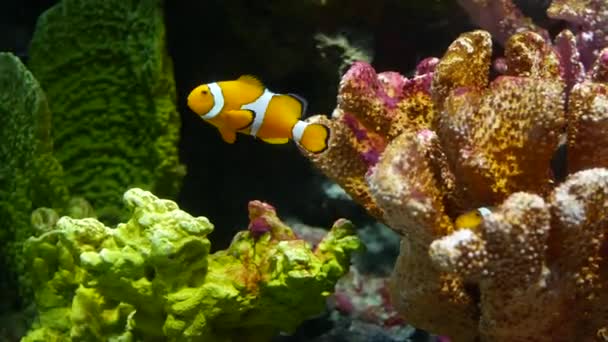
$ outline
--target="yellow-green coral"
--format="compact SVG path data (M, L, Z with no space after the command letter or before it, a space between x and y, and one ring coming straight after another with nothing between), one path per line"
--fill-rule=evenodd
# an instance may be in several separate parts
M210 243L207 237L214 227L205 217L193 217L178 208L174 202L157 198L148 192L135 188L126 192L124 198L132 213L131 219L115 228L108 228L94 218L76 219L62 217L53 229L27 242L26 251L37 286L36 297L41 319L24 341L41 341L50 336L60 336L56 339L143 341L162 339L170 341L221 341L264 340L280 331L291 331L303 320L323 310L326 297L331 293L337 279L347 272L351 253L361 247L349 221L339 220L314 250L279 220L273 207L255 200L249 205L251 222L249 230L238 233L227 250L209 254Z

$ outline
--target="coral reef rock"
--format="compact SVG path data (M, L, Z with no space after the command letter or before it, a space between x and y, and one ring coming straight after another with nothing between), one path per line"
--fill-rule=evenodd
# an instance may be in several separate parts
M32 237L26 242L25 251L35 284L39 318L23 341L72 340L100 341L113 340L127 341L154 340L181 341L263 341L280 332L291 332L303 320L321 312L338 279L349 271L350 253L362 247L350 222L340 218L313 250L306 241L299 239L277 216L273 207L258 200L249 203L249 229L237 233L228 249L209 255L210 243L206 236L213 230L213 225L204 217L193 217L178 208L175 202L157 198L149 192L134 188L124 193L124 199L131 212L130 220L111 229L94 218L76 219L65 216L61 218L38 237Z
M328 150L316 155L305 155L373 215L401 235L401 251L391 279L392 302L408 323L434 333L448 336L455 341L589 341L608 330L608 310L607 224L608 164L606 145L608 49L594 49L592 64L586 61L576 35L565 29L552 43L542 32L514 17L503 19L509 0L468 2L490 6L504 22L504 55L493 59L491 34L483 29L461 34L448 48L442 58L428 58L420 62L412 79L393 72L378 73L365 62L354 63L341 80L337 106L331 118L316 116L307 120L325 123L333 130ZM475 226L456 226L456 218L482 206L487 213ZM577 1L554 1L553 9ZM555 160L560 150L567 149L567 157ZM492 63L500 75L492 80Z

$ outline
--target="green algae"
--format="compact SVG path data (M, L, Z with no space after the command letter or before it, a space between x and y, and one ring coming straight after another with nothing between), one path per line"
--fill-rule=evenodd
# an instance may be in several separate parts
M321 312L325 306L325 298L332 292L336 281L349 270L350 253L362 247L349 221L339 220L314 250L283 224L272 207L257 201L250 203L251 224L262 224L268 229L261 235L250 230L239 232L228 249L209 255L210 243L207 237L214 227L205 217L193 217L178 208L175 202L158 198L146 191L135 188L124 193L124 199L132 214L128 221L111 228L92 218L76 219L62 217L42 235L30 238L26 244L26 255L35 276L36 300L40 313L38 321L23 341L63 340L154 341L264 341L280 331L292 331L305 319Z
M160 195L171 198L177 194L185 170L178 160L177 145L180 123L176 105L176 94L171 61L166 51L162 4L161 0L62 0L39 17L30 48L30 68L45 90L53 113L52 122L56 156L65 170L65 180L72 194L90 201L100 218L109 222L115 222L127 214L114 202L127 188L136 186L151 190Z

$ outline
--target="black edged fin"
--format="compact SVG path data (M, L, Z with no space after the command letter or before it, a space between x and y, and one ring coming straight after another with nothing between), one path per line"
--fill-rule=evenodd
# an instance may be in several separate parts
M231 128L237 131L245 129L250 126L251 126L255 119L256 115L255 111L247 109L239 109L237 110L232 110L226 111L226 124Z
M305 117L307 111L308 105L308 103L306 99L299 95L291 93L286 94L299 102L301 106L301 113L300 117L303 118Z
M265 88L265 87L262 81L259 80L256 76L250 75L243 75L238 78L238 81L241 81L245 83L263 88Z
M243 130L248 128L252 125L255 120L256 116L256 112L252 110L246 109L240 109L246 111L247 111L251 113L251 120L246 124L242 127L241 128L237 128L237 130Z

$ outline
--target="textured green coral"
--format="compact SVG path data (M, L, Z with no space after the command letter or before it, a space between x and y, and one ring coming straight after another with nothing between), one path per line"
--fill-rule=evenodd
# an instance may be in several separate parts
M157 198L149 192L135 188L124 193L124 199L133 214L129 221L111 229L95 219L74 219L62 216L54 226L52 215L40 215L40 227L49 218L47 225L54 228L39 236L30 238L26 244L26 253L34 274L37 288L36 297L41 318L23 341L68 340L97 341L113 340L128 341L264 341L280 331L291 331L303 320L322 311L327 297L333 290L336 280L348 271L350 254L361 247L349 221L339 220L314 250L282 223L271 206L258 201L251 202L249 207L251 223L248 230L239 232L227 250L209 254L210 244L207 236L214 228L205 217L193 217L178 208L174 202Z
M45 90L53 113L53 134L57 157L65 169L67 183L72 194L88 199L102 220L114 221L127 214L114 201L128 188L136 186L151 190L163 196L171 197L177 194L185 170L178 160L177 145L180 121L175 102L176 94L171 61L166 52L162 5L162 0L64 0L40 15L30 49L30 68Z
M52 155L52 143L50 126L51 116L45 96L37 81L17 57L9 53L0 53L0 242L2 246L2 262L8 264L9 269L7 273L20 275L22 282L27 281L22 271L24 266L21 256L22 242L33 233L30 221L30 214L34 208L42 206L59 208L64 205L68 196L67 189L62 182L62 168Z

